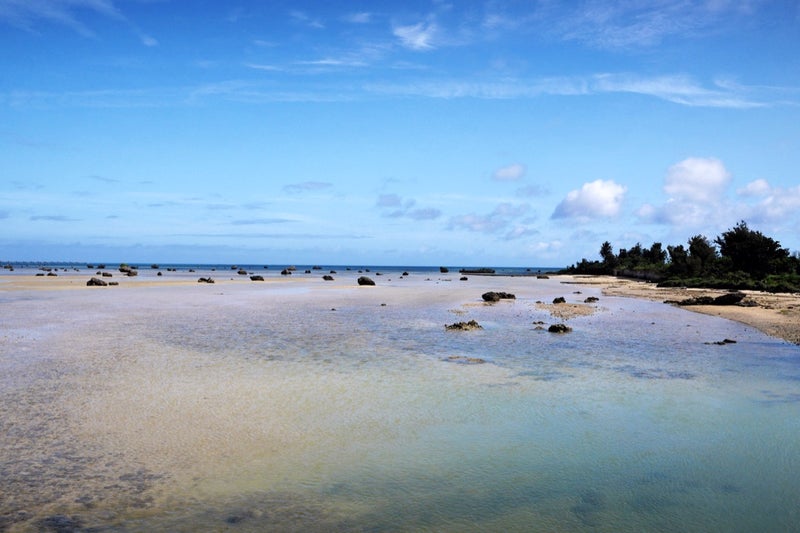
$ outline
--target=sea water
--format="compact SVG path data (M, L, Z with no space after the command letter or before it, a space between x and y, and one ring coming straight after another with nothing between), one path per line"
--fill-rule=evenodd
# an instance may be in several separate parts
M443 278L431 272L379 279L377 287L358 287L352 282L297 281L290 283L9 292L4 294L0 358L0 530L215 531L791 531L800 528L800 348L735 323L648 301L602 297L596 289L531 278ZM600 295L596 313L566 320L573 332L553 335L545 327L557 321L542 304L562 294L573 302ZM518 298L486 306L479 295L487 289L514 291ZM444 324L475 319L483 329L448 332Z

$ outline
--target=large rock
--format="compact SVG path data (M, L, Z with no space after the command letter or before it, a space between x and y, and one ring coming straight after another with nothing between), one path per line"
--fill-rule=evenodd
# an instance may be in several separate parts
M108 284L107 282L101 279L94 277L93 277L88 281L87 282L87 286L107 286Z
M572 328L563 323L561 324L554 324L549 327L548 331L552 333L557 333L561 334L571 332Z
M251 275L250 277L251 281L264 281L264 277L260 275Z
M374 286L375 282L370 278L366 276L362 276L357 279L357 281L358 285L363 286Z
M515 295L510 293L504 292L500 292L490 291L482 294L482 299L487 302L496 302L502 299L516 299Z

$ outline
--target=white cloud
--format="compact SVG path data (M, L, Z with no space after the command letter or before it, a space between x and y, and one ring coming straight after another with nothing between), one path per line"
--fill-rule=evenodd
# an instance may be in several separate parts
M497 169L492 175L492 179L496 181L517 181L524 177L527 168L521 164L513 164Z
M393 34L398 37L402 45L407 48L414 50L425 50L434 48L432 42L438 30L436 24L432 22L421 22L414 25L402 26L396 26L393 30Z
M693 203L704 203L717 202L732 178L720 160L712 158L687 158L669 168L665 180L664 191L675 199Z
M556 208L551 218L567 218L588 219L613 217L619 214L627 188L616 183L612 180L598 180L586 183L579 189L570 191L565 198Z
M763 179L758 179L749 183L744 187L737 190L737 194L744 197L760 197L768 195L772 190L768 182Z
M776 222L787 222L796 226L800 223L800 190L800 186L786 188L770 186L766 180L761 179L750 183L745 188L750 195L762 198L755 206L751 206L748 218L755 221Z

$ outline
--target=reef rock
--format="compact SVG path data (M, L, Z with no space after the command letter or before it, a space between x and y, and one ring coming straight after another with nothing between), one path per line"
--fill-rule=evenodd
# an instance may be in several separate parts
M515 295L510 293L504 292L500 292L490 291L482 294L482 299L487 302L496 302L502 299L516 299Z

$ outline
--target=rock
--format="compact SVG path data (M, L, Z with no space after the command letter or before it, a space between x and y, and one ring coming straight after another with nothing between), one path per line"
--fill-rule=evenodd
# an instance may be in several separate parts
M440 267L440 273L448 273L449 271L450 270L446 267Z
M216 282L210 277L202 277L198 279L198 283L205 283L212 284Z
M157 271L157 276L159 276L159 277L163 275L161 271L159 271L158 273Z
M134 277L138 275L138 271L134 269L132 269L126 273L126 276L130 277Z
M559 304L566 303L566 301L564 297L558 297L554 299L552 303L555 304Z
M551 325L548 329L549 332L554 333L567 333L572 331L572 328L562 323L563 324L555 324Z
M328 281L332 281L334 280L333 276L329 275L324 275L322 278L323 280Z
M374 286L375 282L370 278L366 276L362 276L357 279L357 281L358 285L363 286Z
M49 272L48 271L47 276L51 277L55 277L59 275L58 274L54 272Z
M504 292L497 292L491 291L483 294L482 299L487 302L496 302L502 299L516 299L515 295L510 293Z
M160 268L158 264L151 264L150 268L156 270Z
M449 362L461 364L483 364L487 362L484 359L472 357L452 355L442 360Z
M591 297L587 297L584 301L584 303L593 303L599 301L599 299L598 297L590 296Z
M260 275L251 275L250 278L251 281L264 281L264 277Z
M111 286L118 286L119 284L119 283L115 281L108 282L108 285Z
M550 279L549 276L545 275L537 275L536 278L539 279Z
M720 345L735 344L737 341L730 339L726 338L721 341L717 341L712 343L705 343L707 344Z
M303 272L306 274L311 274L311 270L307 269Z
M247 275L248 273L247 271L243 269L239 269L237 272L238 275Z
M319 266L316 265L312 267L312 270L321 270L322 268L323 267Z
M402 274L402 276L409 276L409 273L406 271L405 270Z
M87 282L86 286L107 286L108 284L107 282L101 279L94 277L93 277L88 281Z
M476 320L471 320L467 322L459 322L445 326L446 329L449 330L468 331L478 329L483 329Z
M460 281L468 281L468 277L464 276L462 276L461 278L460 276Z
M664 303L676 303L681 306L700 305L738 305L744 299L746 295L740 292L731 292L716 297L708 296L700 296L682 300L677 302L673 301L668 301Z
M290 275L293 273L288 269L284 269L281 271L281 275L288 276L286 275Z

